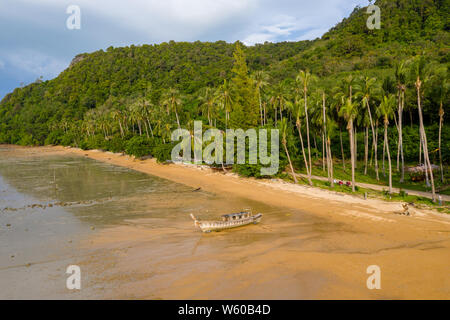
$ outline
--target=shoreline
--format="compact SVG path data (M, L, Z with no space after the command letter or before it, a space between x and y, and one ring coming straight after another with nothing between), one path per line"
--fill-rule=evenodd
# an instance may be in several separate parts
M83 150L78 148L57 146L50 146L46 147L33 147L46 152L55 153L73 154L124 167L166 179L195 188L201 188L207 191L219 193L227 193L272 205L288 207L298 209L298 202L307 202L306 211L325 216L329 218L331 214L324 214L324 210L329 212L329 204L323 202L329 202L335 206L350 205L361 211L372 214L376 214L375 220L398 217L397 213L402 212L402 202L391 201L375 198L363 199L357 196L305 185L297 185L277 179L261 179L241 177L234 173L215 172L206 167L182 164L158 164L155 159L140 160L128 155L97 150ZM450 226L450 216L427 208L420 209L411 207L410 211L415 218L420 217L431 216ZM270 194L270 197L262 197L263 194ZM238 187L249 187L244 190ZM272 196L275 191L276 197Z
M274 180L258 180L251 178L243 178L231 173L226 174L191 166L170 164L166 165L158 164L154 159L138 160L125 155L95 150L85 151L80 149L57 146L53 147L22 147L8 146L12 155L42 156L49 155L69 155L85 157L138 171L224 196L239 197L281 208L300 210L317 217L331 228L331 233L327 233L323 239L311 240L304 234L296 234L296 224L289 220L282 223L273 220L270 212L264 217L262 228L265 222L276 240L269 242L255 242L254 246L243 246L239 251L225 252L191 253L171 262L180 269L186 261L201 261L206 265L212 261L226 261L227 269L208 270L206 274L199 274L194 270L177 269L175 274L164 269L162 278L169 277L171 285L159 279L134 281L128 280L125 291L111 293L108 298L126 298L139 292L139 298L186 299L236 299L245 291L245 298L254 299L303 298L348 299L450 299L450 279L448 275L450 247L450 217L425 209L413 208L411 217L395 214L401 211L401 203L372 199L365 200L355 196ZM128 255L115 257L112 273L116 278L123 274L148 272L153 266L148 265L148 236L167 237L165 230L150 231L138 226L143 222L137 220L134 224L121 226L99 232L85 241L86 248L103 251L109 256L111 252L125 250ZM192 221L186 217L186 221L180 221L184 228L176 231L189 238L198 235L206 243L231 236L256 232L253 228L244 228L235 233L222 233L204 236L191 227ZM382 290L370 290L366 289L367 267L376 264L382 269ZM314 295L306 295L291 286L295 285L306 287ZM322 284L312 283L309 277L324 279ZM283 285L290 288L284 295L277 295L276 291L283 290ZM284 234L286 229L290 230L290 236L277 238L277 234ZM225 290L214 289L213 283L219 283ZM229 260L242 261L229 267ZM104 268L100 260L97 270ZM246 289L241 288L241 283L246 283ZM202 279L206 276L208 280L207 285ZM262 278L255 276L255 270Z

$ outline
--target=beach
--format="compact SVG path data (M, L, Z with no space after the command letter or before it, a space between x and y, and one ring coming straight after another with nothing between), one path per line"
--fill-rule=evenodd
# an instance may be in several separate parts
M87 286L91 293L89 297L100 297L110 299L354 299L450 299L450 278L448 274L450 267L450 216L430 210L411 208L412 216L403 216L401 203L362 198L276 180L260 180L240 177L231 173L214 172L207 168L172 164L158 164L154 159L138 160L128 156L95 150L87 151L75 148L55 147L4 147L3 156L37 157L66 156L92 159L115 166L127 168L205 192L214 196L207 216L219 216L225 210L244 204L253 204L264 216L261 224L218 233L203 234L196 230L188 212L177 215L170 224L158 225L153 217L130 217L117 224L87 234L78 242L83 255L77 256L75 262L89 274ZM379 266L381 273L381 289L367 289L367 268L373 265ZM179 201L196 203L196 197L179 199L174 197L170 206ZM202 212L195 214L202 218Z

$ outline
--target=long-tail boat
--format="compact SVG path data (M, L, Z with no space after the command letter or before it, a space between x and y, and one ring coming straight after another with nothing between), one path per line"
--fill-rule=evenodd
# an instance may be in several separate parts
M201 229L201 231L207 233L213 231L219 231L243 226L251 224L256 224L260 222L262 218L262 214L260 213L253 215L251 210L245 210L241 212L222 215L222 221L206 221L198 220L193 214L189 214L194 221L195 226Z

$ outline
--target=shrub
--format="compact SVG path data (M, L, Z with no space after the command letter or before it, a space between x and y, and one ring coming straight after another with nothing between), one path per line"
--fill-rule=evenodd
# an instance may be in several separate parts
M142 136L136 136L132 138L132 139L128 141L126 145L125 152L130 155L132 155L139 158L145 156L150 155L154 146L153 140Z

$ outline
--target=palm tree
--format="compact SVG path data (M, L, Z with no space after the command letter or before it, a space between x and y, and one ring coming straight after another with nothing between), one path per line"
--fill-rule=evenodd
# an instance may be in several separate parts
M428 80L427 79L425 67L426 67L426 62L424 56L420 56L416 58L413 64L412 69L413 74L416 78L415 85L417 93L418 109L420 129L420 133L424 155L425 164L429 171L432 189L432 198L435 203L436 197L434 181L433 172L429 158L429 156L426 133L424 127L422 110L421 101L421 89L424 81Z
M181 129L178 113L178 109L181 104L181 99L180 94L178 90L174 88L171 88L162 94L162 105L166 106L169 114L171 110L175 113L176 117L177 124L179 129Z
M400 183L404 183L404 173L405 169L404 164L403 141L402 127L403 125L403 113L405 100L406 82L406 77L405 62L400 62L402 63L397 64L395 70L395 75L397 83L398 95L398 141L397 164L397 172L399 169L399 158L401 155L401 176Z
M357 96L359 96L363 105L367 109L369 117L370 124L372 132L372 140L374 151L376 179L379 180L379 176L377 154L377 145L376 132L374 127L374 123L370 106L370 101L372 96L375 95L378 89L376 81L376 78L363 77L365 78L360 79L360 83L355 86L355 88L357 91Z
M282 121L281 119L280 128L281 133L282 131L282 143L284 147L289 163L291 171L294 181L296 184L298 183L293 167L292 163L287 146L287 121L285 117Z
M231 83L224 79L224 83L217 89L216 93L216 97L219 101L219 105L225 110L225 127L227 128L228 123L229 119L229 115L231 111L231 108L233 104L232 93L232 88Z
M307 132L308 155L309 159L309 173L308 171L309 180L311 180L312 163L311 158L310 135L309 129L308 106L308 102L307 98L308 94L308 88L311 83L311 82L316 80L316 77L312 75L309 71L305 71L301 70L296 78L296 82L303 90L304 98L303 96L305 112L305 117Z
M389 172L389 194L392 194L392 168L390 152L388 137L388 128L389 120L394 114L393 108L395 107L395 95L390 95L388 96L384 96L381 103L379 107L380 113L383 117L384 129L384 137L386 148L388 160Z
M118 122L120 130L121 137L124 138L124 132L122 124L122 121L123 115L121 111L117 109L114 109L111 114L111 116L113 120Z
M209 126L212 127L212 118L215 112L215 107L217 99L215 92L212 88L208 87L207 87L202 90L201 91L199 99L201 101L201 105L203 109L202 113L207 113L208 123L209 121Z
M302 108L302 100L300 100L295 102L296 110L296 126L299 134L299 138L301 143L302 153L305 164L306 172L307 170L308 180L309 183L312 187L312 182L309 168L308 163L305 152L304 144L301 129Z
M444 113L443 102L447 95L448 91L448 87L449 85L447 77L448 77L447 69L446 67L436 71L436 72L433 76L436 82L435 85L435 90L434 95L438 98L439 110L439 134L438 143L440 164L441 182L444 183L444 178L443 169L441 143L442 133L442 129L444 121Z
M286 84L284 82L280 82L275 86L274 90L270 99L270 103L274 106L275 112L275 117L277 117L277 111L279 107L280 119L281 121L283 118L283 112L287 104L288 99L287 88ZM275 122L277 122L277 118L275 118Z
M350 147L351 156L352 178L352 191L355 192L355 150L353 126L353 122L357 115L357 111L356 104L350 98L346 99L346 100L339 113L347 122L347 129L349 133Z
M269 79L269 75L264 71L256 71L252 76L253 80L254 80L259 100L260 115L261 121L261 126L265 125L264 124L264 116L263 112L262 103L261 92L264 87L268 85Z

